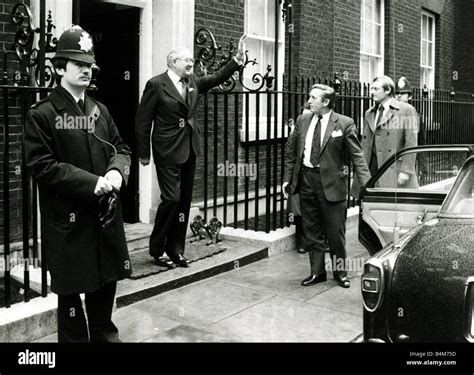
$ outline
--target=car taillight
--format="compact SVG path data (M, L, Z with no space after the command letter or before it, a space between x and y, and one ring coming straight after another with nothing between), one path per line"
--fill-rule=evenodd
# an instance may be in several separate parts
M374 260L370 259L364 266L364 273L361 279L361 285L363 300L364 305L367 310L371 312L375 311L380 304L383 294L383 267Z
M469 277L466 282L465 297L464 303L465 309L464 308L466 320L465 327L465 336L468 341L474 342L474 324L473 320L474 314L474 277Z

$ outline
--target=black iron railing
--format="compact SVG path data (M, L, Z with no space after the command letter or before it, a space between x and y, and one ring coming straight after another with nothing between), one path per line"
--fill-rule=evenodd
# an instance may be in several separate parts
M41 97L45 95L52 89L21 86L0 85L1 92L2 114L1 123L3 138L3 146L2 160L3 166L2 181L3 194L0 208L3 231L1 242L3 249L4 306L9 307L13 298L11 280L11 267L18 266L23 269L22 291L24 302L29 301L31 295L30 284L30 268L42 266L41 273L42 288L41 292L42 296L47 296L46 268L44 264L45 257L39 249L38 232L37 190L34 182L29 176L26 169L24 144L21 137L24 133L26 111ZM12 250L13 244L18 251Z
M228 92L216 91L209 93L204 100L203 111L204 157L197 171L194 202L202 202L205 219L211 214L220 218L225 226L268 232L286 226L286 204L280 189L284 167L285 147L291 124L295 122L308 98L312 84L323 83L333 86L338 93L336 111L354 119L360 138L362 133L364 112L374 104L370 95L370 85L361 83L299 76L292 79L292 91L238 91ZM430 90L426 93L414 89L413 104L421 116L424 128L426 144L457 144L474 143L474 97L469 93L455 93L451 90ZM348 195L348 206L353 208L358 202ZM350 161L347 161L351 176L348 180L348 191L353 177Z

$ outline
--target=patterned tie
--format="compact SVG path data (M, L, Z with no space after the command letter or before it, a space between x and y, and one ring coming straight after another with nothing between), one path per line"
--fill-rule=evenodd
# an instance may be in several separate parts
M188 99L189 99L188 91L188 87L187 83L188 83L187 79L181 77L180 82L182 86L181 94L183 98L184 99L186 104L189 105Z
M312 144L311 151L310 161L313 166L313 167L317 167L319 165L319 161L321 146L321 123L322 115L318 115L318 119L314 131Z

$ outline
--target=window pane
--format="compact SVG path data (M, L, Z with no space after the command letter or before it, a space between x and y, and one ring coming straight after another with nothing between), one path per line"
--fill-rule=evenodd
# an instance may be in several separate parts
M432 89L434 89L434 69L430 68L421 68L420 71L420 86L423 87L426 83L427 88Z
M425 77L425 70L424 68L420 68L420 87L423 87L426 82Z
M375 185L376 188L401 189L418 189L426 193L433 192L448 192L455 180L461 166L466 158L466 153L457 151L420 151L406 154L398 158L396 162L381 175ZM409 180L402 184L398 184L398 174L401 170L409 174Z
M433 20L430 16L430 18L428 18L428 25L427 40L432 41L433 41Z
M370 74L371 73L370 81L377 76L383 75L383 68L381 63L381 59L379 58L374 57L370 57L371 70Z
M361 32L361 39L360 37L361 42L360 49L362 52L366 52L365 34L365 23L362 19L361 24L361 29L360 34Z
M432 43L427 43L427 65L431 67L433 66L433 59L432 50L433 46Z
M266 73L267 65L270 64L273 68L274 64L274 43L272 42L262 42L263 56L261 71L263 73L261 74Z
M426 55L426 46L427 42L423 40L421 43L421 65L426 65L427 60Z
M364 3L364 18L367 20L373 20L373 0L365 0Z
M461 183L455 189L451 191L441 209L440 212L445 214L465 216L468 215L472 217L474 214L474 164L471 163L471 166L460 178Z
M267 28L267 32L266 36L273 38L275 38L275 1L273 0L266 0L268 1L267 6L267 24L268 22Z
M426 72L426 79L427 87L431 89L434 89L434 69L427 69Z
M381 24L382 20L382 14L381 10L382 0L375 0L375 8L374 17L374 21L380 24Z
M366 52L369 53L373 53L374 49L374 43L373 28L373 24L369 23L366 23L365 25L366 29L365 36Z
M374 48L373 53L380 55L381 53L381 39L380 34L381 30L381 26L375 25L374 26Z
M247 29L249 34L254 35L265 36L265 0L248 0L247 4L248 10L247 12L248 16L248 20Z
M371 81L370 76L369 57L365 55L361 55L360 60L360 80L363 82L369 82Z
M422 15L422 39L427 39L427 29L428 31L427 22L427 17L424 15Z

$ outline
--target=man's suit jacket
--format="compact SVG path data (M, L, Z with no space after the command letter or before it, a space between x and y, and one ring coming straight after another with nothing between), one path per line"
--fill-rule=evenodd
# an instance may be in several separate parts
M322 184L325 197L329 201L341 201L347 199L348 171L347 165L349 157L352 161L358 178L361 184L365 184L370 178L370 174L359 142L357 138L356 129L354 122L351 118L332 112L324 136L320 152L320 171ZM296 124L294 133L288 146L288 151L285 158L285 169L283 181L291 183L293 193L298 191L300 179L300 173L303 163L303 156L306 136L314 113L302 114Z
M367 110L364 117L363 134L361 143L367 163L370 163L374 138L377 152L378 169L382 166L387 159L395 153L405 148L417 146L417 139L419 127L419 117L414 107L409 104L400 102L392 98L389 105L389 109L385 114L381 121L375 129L375 118L378 107L378 104ZM405 156L402 161L398 161L392 168L393 172L388 172L383 175L378 182L378 187L397 187L398 173L403 172L409 174L410 179L402 186L406 188L414 188L418 187L415 169L415 162L416 154L412 156ZM358 183L354 183L350 193L355 197L358 197L360 190Z
M241 67L233 59L214 75L197 78L192 74L188 84L188 105L178 91L166 72L152 78L147 83L136 116L136 135L138 150L138 157L143 158L150 158L150 136L152 145L154 162L160 166L182 164L189 158L191 145L197 158L201 155L200 135L201 131L197 119L198 94L203 94L213 87L222 83ZM153 122L153 131L151 135L152 124Z

